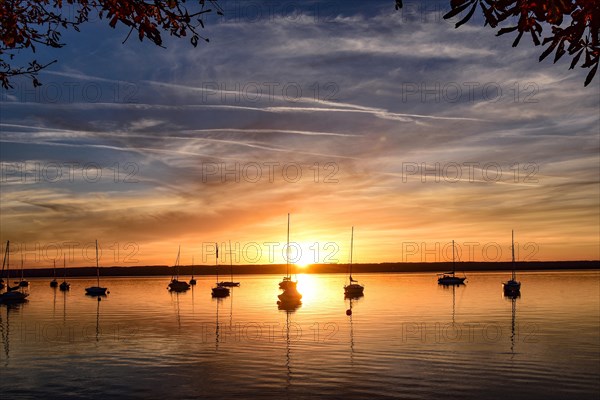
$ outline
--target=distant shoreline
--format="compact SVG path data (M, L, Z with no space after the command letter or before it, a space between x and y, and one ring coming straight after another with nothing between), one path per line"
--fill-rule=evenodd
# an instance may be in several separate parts
M452 269L452 262L440 262L438 263L387 263L365 264L353 264L353 273L376 273L419 272L436 273L445 272ZM600 270L600 261L543 261L517 262L517 271L583 270ZM101 276L172 276L175 267L162 265L154 266L135 266L131 267L115 266L101 267ZM512 262L461 262L456 264L456 273L482 271L480 272L507 271L512 269ZM266 274L285 274L286 264L269 264L267 265L233 265L233 275ZM298 269L297 272L305 274L326 273L347 273L348 264L314 264L304 268ZM95 267L74 267L67 269L67 277L84 277L97 275ZM53 273L53 268L42 268L38 269L24 269L24 277L51 277ZM194 270L194 276L206 276L215 275L215 265L195 265ZM180 267L180 275L191 275L192 269L190 265ZM230 272L230 266L221 266L220 275L227 277ZM11 269L11 279L20 277L20 269ZM61 278L63 274L62 268L57 270L57 278Z

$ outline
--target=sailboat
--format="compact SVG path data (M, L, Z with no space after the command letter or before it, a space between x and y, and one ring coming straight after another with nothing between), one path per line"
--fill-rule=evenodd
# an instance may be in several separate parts
M287 231L287 236L286 259L286 275L283 279L279 284L279 288L284 290L291 289L296 289L297 281L292 281L290 273L289 252L289 235L290 219L290 215L288 212Z
M191 278L189 282L190 285L196 285L197 282L195 278L194 277L194 258L192 258L191 274Z
M86 294L92 296L102 296L106 295L107 291L107 287L101 287L99 277L100 277L99 272L98 243L96 239L95 243L96 249L96 262L97 282L97 286L93 286L91 287L85 288Z
M515 263L514 240L514 231L512 231L512 247L511 245L512 251L512 275L511 279L503 283L503 289L505 294L516 294L520 292L521 283L516 280Z
M10 252L9 247L9 241L7 241L5 257L6 263L6 273L7 279L6 292L0 294L0 303L23 302L30 294L19 291L20 285L12 287L9 284L9 267L10 261L9 256Z
M172 291L179 292L187 291L191 287L187 282L179 280L179 271L180 249L180 245L178 249L178 254L176 260L174 268L174 274L171 281L168 286L168 289Z
M452 266L452 271L443 273L438 275L438 284L445 285L459 285L463 284L467 277L459 277L455 276L455 250L454 239L452 242L453 257Z
M23 258L23 256L21 253L21 277L20 281L16 282L20 287L27 287L29 286L29 282L28 281L24 279Z
M286 255L286 275L279 284L279 286L284 292L277 296L279 300L278 303L280 309L296 309L301 303L302 294L297 291L297 281L292 281L290 273L289 252L289 230L290 216L288 212L287 242Z
M233 282L233 267L232 250L231 241L229 241L229 245L230 249L229 254L230 252L230 272L231 276L230 281L225 281L219 282L218 286L227 287L239 287L241 283L237 282Z
M56 269L55 260L53 260L53 279L50 283L50 287L56 288L58 285L58 283L56 279Z
M64 268L63 282L60 284L59 289L62 291L66 291L70 289L70 282L69 284L66 280L66 257L67 256L63 257L63 270Z
M352 275L352 271L353 259L352 261L353 253L353 233L354 227L352 227L351 242L350 258L349 273L349 284L344 286L345 297L358 297L363 296L364 286L358 284L358 281L353 279Z
M231 290L227 287L219 285L218 264L218 245L219 244L215 243L216 255L216 265L215 263L216 271L216 286L211 289L212 291L212 296L215 297L225 297L229 296Z

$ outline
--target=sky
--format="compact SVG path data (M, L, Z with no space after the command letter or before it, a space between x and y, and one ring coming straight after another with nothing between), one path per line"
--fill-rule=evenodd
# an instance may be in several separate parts
M225 16L208 17L203 32L211 41L193 48L188 41L165 37L165 49L133 37L123 44L127 31L122 25L112 30L105 21L92 21L79 32L66 32L64 49L37 49L36 60L59 60L40 75L43 86L34 90L28 80L14 80L15 88L0 92L0 241L11 240L11 266L19 265L21 252L26 268L44 268L65 256L69 266L94 264L94 240L99 240L101 265L173 265L180 247L181 264L215 264L215 243L219 243L219 262L248 264L285 262L288 212L290 216L290 260L300 264L349 261L351 230L354 226L353 262L417 262L451 261L454 239L457 261L511 261L511 233L514 229L517 261L599 259L600 216L599 157L599 78L584 88L586 69L567 70L571 59L537 62L542 49L525 40L512 49L513 36L499 37L479 17L458 29L441 17L448 9L448 1L406 1L404 10L394 11L394 1L248 1L221 1Z

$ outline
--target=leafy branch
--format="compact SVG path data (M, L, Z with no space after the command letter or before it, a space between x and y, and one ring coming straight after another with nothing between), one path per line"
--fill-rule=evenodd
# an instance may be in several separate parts
M540 62L554 52L554 64L567 53L573 58L569 69L575 68L583 55L585 55L580 67L590 69L585 80L584 86L589 86L597 71L600 59L600 1L592 0L450 0L451 9L443 18L448 19L459 15L466 11L465 15L455 24L456 29L469 21L473 16L478 6L482 11L485 18L485 24L495 28L508 23L507 21L518 19L517 25L499 28L497 36L513 32L518 33L513 43L513 48L518 45L523 35L529 33L535 46L542 45L547 47L539 57ZM543 38L544 25L551 25L551 35ZM565 27L561 26L566 20L570 24Z
M96 15L101 19L106 19L113 29L120 23L130 28L124 42L126 42L132 33L136 32L140 41L146 39L163 48L163 32L178 38L190 37L190 42L195 48L200 40L210 41L199 33L199 29L204 28L203 16L215 11L219 16L224 14L217 0L197 0L188 2L184 0L154 1L130 0L39 0L35 1L9 0L1 0L0 5L0 82L5 89L12 88L11 79L19 75L31 78L34 86L38 86L42 84L37 78L37 73L55 62L40 63L34 59L25 66L13 66L15 55L24 51L35 53L38 45L54 48L61 48L66 44L61 41L62 32L70 28L79 31L81 25L89 21L91 15ZM193 5L188 8L189 2Z

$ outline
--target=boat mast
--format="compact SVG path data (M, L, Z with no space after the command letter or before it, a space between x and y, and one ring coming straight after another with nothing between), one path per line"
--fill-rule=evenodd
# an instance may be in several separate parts
M56 270L55 259L53 259L53 278L56 279Z
M454 240L452 241L453 257L453 262L452 267L453 265L453 269L452 273L453 277L455 276L455 249Z
M192 275L191 278L194 279L193 269L194 267L194 255L192 258L191 274Z
M23 262L23 255L21 251L21 281L25 280L24 279Z
M8 284L10 283L9 278L10 280L9 265L9 258L10 254L9 245L9 241L7 241L7 263L6 267L7 271L7 289L10 285Z
M349 276L350 282L351 284L353 280L352 277L352 273L353 255L353 231L354 227L352 227L351 234L351 241L350 260L350 272Z
M231 282L233 282L233 267L232 250L231 242L229 239L230 253L230 266L231 278Z
M511 238L512 243L512 247L511 245L512 251L512 278L513 282L516 278L515 273L515 262L514 243L514 230L511 231L512 240Z
M290 278L289 267L289 237L290 215L288 212L287 231L287 238L286 257L286 277Z
M218 245L219 244L215 243L216 253L216 279L217 285L219 280L218 269Z
M3 276L6 263L7 259L8 252L9 246L9 241L7 241L6 251L5 252L3 260L2 269L0 276L0 282L3 282L2 277ZM8 276L7 277L8 279Z
M9 254L10 256L9 244L9 240L7 240L6 253L5 252L6 262L6 269L7 285L7 289L11 288L10 287L10 282L9 263L10 259Z
M63 279L64 277L63 281L65 282L66 280L66 254L63 258L63 262L64 274Z
M97 286L100 287L99 278L99 269L98 252L98 245L97 238L95 242L96 250L96 260L97 278Z
M178 280L179 276L179 267L180 249L180 244L178 247L178 255L177 255L174 267L172 278L172 280Z

